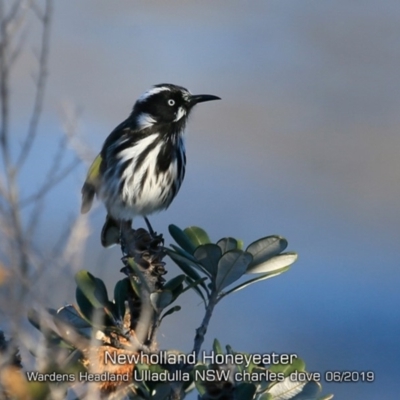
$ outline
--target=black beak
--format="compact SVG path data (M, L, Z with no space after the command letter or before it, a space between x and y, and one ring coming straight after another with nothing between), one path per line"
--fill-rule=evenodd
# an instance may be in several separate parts
M199 103L209 101L216 100L220 100L220 97L219 97L212 95L205 94L202 94L198 95L191 95L189 99L189 102L190 106L193 106Z

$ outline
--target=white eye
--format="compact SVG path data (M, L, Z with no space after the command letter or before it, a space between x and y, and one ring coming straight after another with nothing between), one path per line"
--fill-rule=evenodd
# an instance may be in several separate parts
M169 99L168 101L168 105L170 106L174 106L175 105L175 101L173 99Z

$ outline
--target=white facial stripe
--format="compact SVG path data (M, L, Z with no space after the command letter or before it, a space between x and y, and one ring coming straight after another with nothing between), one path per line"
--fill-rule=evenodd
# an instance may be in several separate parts
M137 100L141 102L144 101L151 96L155 94L159 93L163 91L170 91L171 89L167 87L163 86L165 87L155 87L149 90L140 96Z
M138 116L137 121L137 122L140 128L142 129L150 127L156 123L156 120L150 115L146 113L142 113Z
M179 107L178 112L177 110L176 119L175 117L174 122L176 122L180 120L180 119L186 115L186 111L183 107Z

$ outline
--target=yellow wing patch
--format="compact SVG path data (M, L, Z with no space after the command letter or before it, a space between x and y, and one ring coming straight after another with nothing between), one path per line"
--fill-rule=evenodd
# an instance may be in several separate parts
M100 166L102 161L102 157L100 153L95 159L89 169L87 175L85 183L91 183L95 185L98 181L100 177Z
M82 198L81 213L85 213L89 211L92 205L93 200L100 182L100 168L102 161L101 153L95 159L89 169L87 175L85 182L82 188Z

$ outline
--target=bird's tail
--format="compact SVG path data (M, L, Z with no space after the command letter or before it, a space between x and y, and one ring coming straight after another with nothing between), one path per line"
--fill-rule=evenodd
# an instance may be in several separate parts
M116 245L120 243L120 221L116 220L113 218L108 214L107 213L106 219L101 232L101 242L104 248L105 247L110 247L114 245Z

